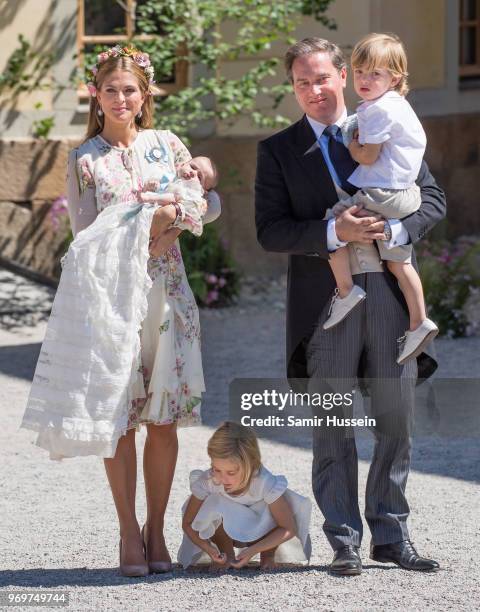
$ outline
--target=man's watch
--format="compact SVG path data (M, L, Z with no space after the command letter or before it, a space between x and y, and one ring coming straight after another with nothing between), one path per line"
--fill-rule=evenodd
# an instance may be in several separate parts
M388 242L391 240L392 236L392 232L390 224L389 224L388 220L385 220L384 223L384 229L383 234L384 232L385 237L384 241Z

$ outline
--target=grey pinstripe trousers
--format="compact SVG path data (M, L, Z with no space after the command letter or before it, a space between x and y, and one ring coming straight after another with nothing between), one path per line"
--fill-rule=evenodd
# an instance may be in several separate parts
M409 538L406 522L409 512L405 491L411 456L411 430L413 422L414 395L417 372L416 360L409 361L403 367L396 364L397 340L408 328L408 316L393 294L381 272L370 272L354 276L354 282L366 290L367 297L338 326L324 331L322 327L328 313L329 303L325 306L306 348L309 392L323 393L332 390L332 379L336 392L349 392L355 383L360 359L364 365L365 377L369 378L371 399L369 416L377 420L372 430L375 440L374 452L367 480L365 516L375 544L393 543ZM357 452L352 428L330 427L313 427L313 444L312 484L314 496L325 519L323 529L333 549L346 545L360 546L363 528L358 505L358 475ZM345 406L328 412L328 416L348 417ZM321 410L323 417L327 416L326 411Z

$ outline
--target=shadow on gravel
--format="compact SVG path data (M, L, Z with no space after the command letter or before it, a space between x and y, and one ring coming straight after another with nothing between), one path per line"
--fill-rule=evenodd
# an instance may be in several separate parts
M0 373L4 374L11 377L20 378L30 381L32 381L41 346L41 343L33 343L31 344L25 344L9 346L4 346L0 347Z
M4 310L0 308L0 329L11 332L26 328L34 328L39 324L48 320L50 313L50 309L44 310L43 311L38 309L30 310L23 309L20 311L14 311Z
M418 472L450 477L473 482L480 482L480 414L478 400L480 396L480 378L437 378L433 382L417 386L415 393L415 402L411 469ZM343 423L337 424L334 419L352 418L361 419L371 415L369 398L348 404L315 409L307 404L308 394L298 394L297 404L293 399L287 381L280 379L245 379L234 379L230 385L230 395L223 419L229 419L253 427L258 437L294 448L311 449L313 430L341 427L349 438L354 434L359 459L367 462L371 461L374 445L374 427L367 423L352 427L343 427ZM385 397L384 408L377 413L377 424L386 436L397 437L398 423L394 409L390 409L390 384L397 381L384 381L380 391ZM336 380L322 381L327 387L336 390L341 382ZM370 389L374 380L363 379ZM205 421L215 427L219 422L211 423L208 415ZM326 415L332 421L328 425ZM324 398L333 394L324 393Z
M46 569L40 568L0 571L0 587L54 588L59 587L77 586L89 587L122 586L130 584L166 582L172 580L211 579L220 578L225 575L234 576L239 580L250 580L257 576L283 574L290 573L328 572L328 565L290 566L273 570L260 572L256 566L249 567L242 570L230 570L222 572L209 572L208 567L184 570L178 567L166 574L152 574L147 577L134 578L124 577L119 574L117 568L99 568L95 569L77 568L62 569L56 568Z

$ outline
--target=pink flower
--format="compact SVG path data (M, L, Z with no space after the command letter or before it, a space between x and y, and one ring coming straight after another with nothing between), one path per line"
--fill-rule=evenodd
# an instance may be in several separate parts
M57 198L51 205L49 212L50 221L54 231L57 231L60 225L60 217L67 214L67 198L63 195Z
M227 282L225 278L221 277L220 277L218 281L218 287L222 288L223 287L225 286Z
M97 63L102 63L106 61L109 57L109 53L107 52L103 52L97 55Z
M89 92L92 97L96 97L97 91L96 87L95 86L92 82L88 82L87 84L87 88Z
M134 61L140 66L145 68L146 67L150 66L150 62L149 55L146 53L137 53L134 57Z
M219 296L218 291L214 290L210 291L209 291L207 295L206 300L207 305L209 305L214 302L217 301Z
M98 72L98 68L95 64L91 69L92 74L95 76L96 76Z
M213 274L208 274L207 276L206 274L206 279L207 283L212 284L216 284L218 280L217 276Z

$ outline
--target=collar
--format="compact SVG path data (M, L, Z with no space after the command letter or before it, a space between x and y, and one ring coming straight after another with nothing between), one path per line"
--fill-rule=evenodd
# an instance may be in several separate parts
M320 138L327 126L327 125L320 122L312 118L307 115L305 115L306 118L315 135L315 141L303 154L307 154L315 150L319 146L318 142ZM347 111L345 107L342 113L339 118L335 121L334 125L337 125L339 128L344 123L347 117Z
M313 130L315 134L317 140L320 138L327 125L320 122L306 115L306 118ZM347 111L345 107L342 113L339 118L335 121L334 125L337 125L339 128L344 123L347 117Z
M400 95L397 91L393 90L389 90L377 98L373 100L365 100L358 106L357 111L361 111L367 108L372 105L380 102L386 99L400 100L404 98L404 97Z

